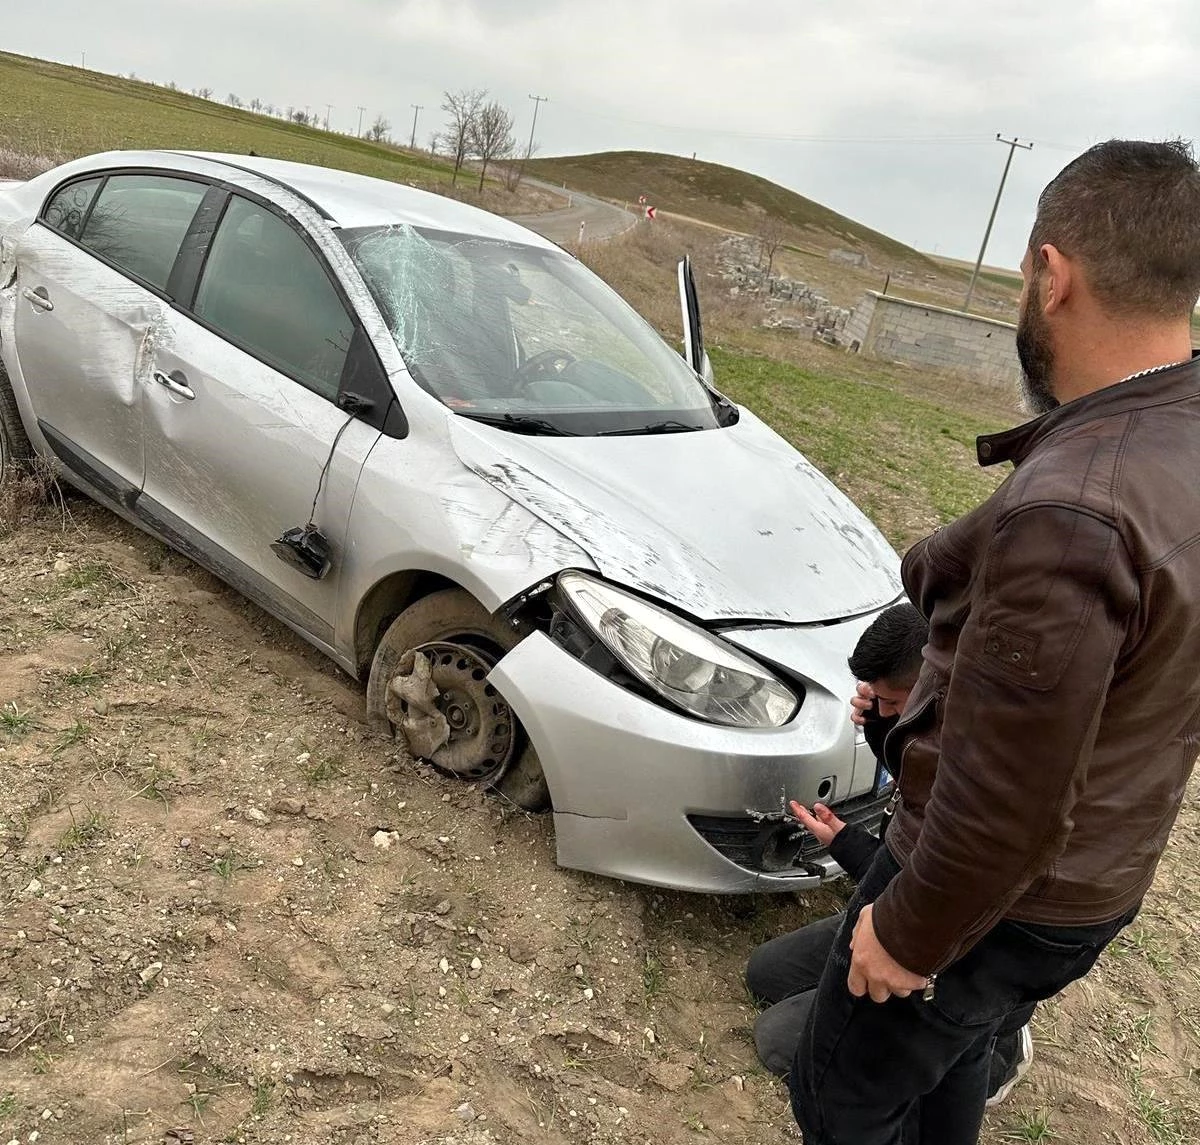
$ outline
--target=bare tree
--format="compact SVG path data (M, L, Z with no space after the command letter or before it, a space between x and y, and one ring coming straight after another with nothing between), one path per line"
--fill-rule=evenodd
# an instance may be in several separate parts
M264 109L264 105L262 100L254 96L249 102L248 106L251 111L255 113L261 113Z
M390 121L380 113L365 134L365 138L370 141L378 143L387 141L390 130Z
M300 125L309 125L309 116L307 112L303 110L296 109L289 112L289 119L293 122Z
M431 156L436 156L442 145L442 138L439 132L434 131L430 134L428 142L428 151Z
M210 87L201 87L194 90L193 94L202 99L209 100L212 98L213 92Z
M165 86L166 90L173 91L178 91L178 86L176 82L172 80L167 82L164 86Z
M441 108L448 116L443 138L444 143L454 160L452 184L456 183L459 171L464 161L471 153L476 121L487 94L483 89L462 89L456 92L444 92L444 101Z
M226 103L233 108L243 108L243 102L236 94L231 92L226 96Z
M759 265L764 271L764 281L770 278L774 259L785 240L788 226L778 214L763 212L755 233L759 244Z
M536 155L540 149L540 145L535 142L528 146L525 154L519 163L510 163L505 166L503 176L505 188L511 192L515 192L520 186L523 176L524 165L526 161Z
M481 161L479 188L481 191L489 162L509 157L517 144L512 133L513 121L511 114L497 101L493 100L481 106L474 117L471 130L471 150Z

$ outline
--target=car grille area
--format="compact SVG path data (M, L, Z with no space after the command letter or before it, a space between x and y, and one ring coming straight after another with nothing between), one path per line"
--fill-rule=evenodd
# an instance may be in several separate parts
M723 856L743 868L760 873L777 873L795 871L824 874L823 862L828 860L828 851L817 839L791 819L783 820L778 813L769 817L747 814L734 816L687 815L689 824L706 842ZM832 806L832 810L849 825L860 825L874 832L895 788L890 785L881 792L864 795Z

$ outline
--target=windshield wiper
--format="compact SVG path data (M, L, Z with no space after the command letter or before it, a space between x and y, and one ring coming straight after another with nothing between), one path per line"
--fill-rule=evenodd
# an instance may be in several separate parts
M660 434L699 431L705 428L703 426L671 420L666 420L639 427L628 429L604 431L595 436L623 436Z
M458 410L458 414L469 419L521 434L551 436L579 436L578 434L563 429L550 421L527 415L478 413Z

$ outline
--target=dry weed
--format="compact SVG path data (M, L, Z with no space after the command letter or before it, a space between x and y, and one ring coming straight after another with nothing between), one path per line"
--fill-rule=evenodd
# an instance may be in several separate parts
M54 501L61 501L61 495L56 476L49 464L40 458L10 473L0 483L0 538L8 536L15 532L43 506Z
M6 147L0 147L0 178L25 180L30 179L66 161L66 156L57 152L42 152L30 153L19 151Z

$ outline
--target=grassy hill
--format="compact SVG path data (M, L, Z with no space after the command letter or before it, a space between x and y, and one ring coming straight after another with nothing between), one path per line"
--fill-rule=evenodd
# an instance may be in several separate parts
M932 272L938 268L923 254L805 197L761 177L726 166L653 152L622 151L576 156L544 158L531 161L529 168L536 176L609 199L635 202L642 193L663 210L734 230L756 233L765 214L777 216L798 232L805 233L822 246L839 246L866 251L877 265L898 262Z
M56 161L103 150L129 148L174 148L246 153L253 150L262 155L329 166L396 181L412 181L427 185L450 181L447 165L391 146L324 131L257 114L151 84L36 59L0 52L0 148L27 156L43 156Z

